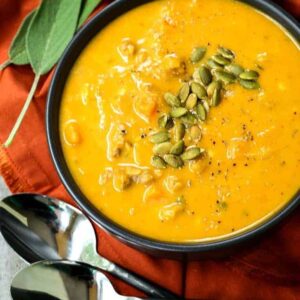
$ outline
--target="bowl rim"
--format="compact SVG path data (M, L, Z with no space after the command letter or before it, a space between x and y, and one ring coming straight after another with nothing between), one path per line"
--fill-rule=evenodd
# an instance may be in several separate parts
M59 113L62 93L70 71L82 51L93 37L112 21L121 15L136 7L156 0L120 0L112 3L105 8L93 17L86 25L82 27L72 40L63 54L55 70L50 86L47 99L46 110L46 127L47 141L51 157L59 177L67 191L85 213L106 231L117 237L124 242L136 247L152 251L183 253L195 253L208 252L214 250L230 248L234 246L238 245L262 234L267 230L273 227L294 210L300 203L300 189L296 192L295 196L275 213L265 220L261 221L257 226L252 226L247 230L237 234L220 239L215 239L211 241L185 242L172 242L162 241L143 236L128 229L118 224L101 213L88 199L79 188L68 169L67 164L64 158L60 141L59 126ZM297 21L278 5L268 0L238 0L241 2L248 4L268 16L279 24L299 43L300 39L300 27Z

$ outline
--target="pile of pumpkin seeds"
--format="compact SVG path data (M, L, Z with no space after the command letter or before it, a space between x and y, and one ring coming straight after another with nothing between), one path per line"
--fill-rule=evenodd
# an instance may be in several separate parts
M164 94L164 99L166 103L170 108L169 112L160 116L158 120L158 125L161 130L149 136L149 139L154 145L153 149L154 155L151 160L151 164L156 168L162 169L168 166L175 168L179 168L183 167L185 162L197 159L204 154L205 150L196 145L186 146L183 140L186 130L197 124L204 122L207 118L210 108L219 105L226 86L235 83L239 83L244 89L258 89L260 86L258 82L259 75L258 71L246 69L234 62L235 57L235 53L231 50L224 47L219 47L216 54L207 59L206 62L199 66L199 64L205 56L207 49L204 47L195 47L192 52L190 58L191 63L198 65L195 69L191 80L183 83L177 95L168 92ZM171 130L174 126L173 137L175 143L171 143Z

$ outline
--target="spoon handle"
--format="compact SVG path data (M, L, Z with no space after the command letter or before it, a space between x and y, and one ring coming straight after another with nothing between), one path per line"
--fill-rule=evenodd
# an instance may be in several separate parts
M129 284L144 292L149 296L155 298L172 300L176 300L183 299L162 287L154 283L131 271L129 271L122 267L116 264L101 256L97 253L92 251L88 251L81 257L81 261L93 266L94 267L100 269L109 273Z
M183 298L180 298L180 297L150 281L130 271L130 272L122 267L111 262L110 263L107 270L107 271L113 275L114 275L129 284L144 292L148 295L152 297L157 297L155 298L174 300L178 299L178 300Z

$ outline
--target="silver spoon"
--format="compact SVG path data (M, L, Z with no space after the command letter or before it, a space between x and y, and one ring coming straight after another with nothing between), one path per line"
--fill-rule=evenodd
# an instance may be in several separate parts
M101 300L137 300L142 298L120 296L122 295L117 294L107 277L102 273L96 269L85 264L68 261L41 261L27 267L19 272L14 278L11 285L11 295L14 300Z
M17 194L6 197L0 203L0 229L4 237L8 243L22 258L31 263L42 260L56 260L65 259L85 263L112 274L149 295L157 298L172 299L181 299L176 295L144 278L117 265L98 254L96 250L96 239L94 230L88 218L76 208L62 201L45 196L36 194Z

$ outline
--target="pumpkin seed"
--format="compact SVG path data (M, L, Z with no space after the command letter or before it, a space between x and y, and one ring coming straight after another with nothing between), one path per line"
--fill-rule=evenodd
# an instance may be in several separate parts
M219 64L212 59L209 59L206 64L208 64L206 65L212 69L222 69L223 67L223 66Z
M163 169L167 167L167 164L166 163L161 157L157 156L153 156L151 159L151 165L156 168L161 169Z
M186 161L187 160L192 160L197 158L204 153L204 149L202 149L198 147L193 146L189 148L185 150L185 151L181 156L182 160Z
M188 83L184 83L181 88L179 92L179 98L182 104L183 103L187 100L187 99L189 95L190 89L190 87Z
M174 123L172 119L169 114L165 114L160 117L159 116L158 123L159 127L163 129L167 129L167 130L172 128L174 125Z
M207 112L202 103L200 103L197 105L196 112L198 117L201 121L205 121Z
M233 74L223 70L216 70L214 74L215 74L217 80L220 80L226 84L229 84L235 82L236 78L237 77Z
M187 113L189 111L186 108L182 107L175 107L177 108L173 108L170 113L170 114L173 118L177 118L181 117Z
M221 88L215 88L215 89L212 96L211 101L211 106L215 107L215 106L219 105L219 104L221 100Z
M186 106L188 109L192 109L196 106L198 99L196 95L197 94L191 93L188 98L186 102Z
M229 64L231 65L227 65L225 68L225 70L235 75L235 76L239 76L240 74L244 72L244 68L241 66L237 64Z
M193 125L197 123L197 120L195 116L190 112L187 113L179 119L186 125L189 126L189 125Z
M241 86L247 89L259 89L260 87L259 83L256 81L248 80L244 80L242 79L239 81Z
M199 74L199 68L195 68L192 76L193 81L201 83L200 77Z
M210 109L209 104L207 100L202 100L202 102L201 102L204 107L206 111L206 113L207 115Z
M185 141L181 140L174 145L173 146L170 151L170 154L179 155L183 153L184 149L184 142Z
M195 125L191 127L190 130L190 135L193 141L197 143L198 142L200 141L202 134L202 132L200 128L196 125Z
M202 65L199 69L199 74L201 82L206 86L211 83L212 79L212 76L210 71L207 67L203 66Z
M168 92L164 94L164 98L166 102L169 106L174 107L174 106L179 107L180 105L180 101L178 97L177 97L171 93Z
M165 142L161 143L154 145L153 150L154 154L158 155L162 155L170 153L171 147L172 149L172 144L169 142Z
M195 48L194 48L191 54L190 59L192 63L196 63L200 61L204 56L206 52L206 48L204 47L197 47Z
M248 70L243 72L238 76L242 79L247 80L257 80L259 76L259 73L256 71L252 70Z
M221 81L214 81L208 86L207 91L207 93L210 98L212 96L215 89L218 88L220 89L222 86L222 85Z
M230 60L226 58L221 55L217 54L217 55L212 56L212 59L218 64L224 66L230 64L231 60Z
M235 55L233 51L227 48L223 47L220 46L218 49L218 53L222 55L223 57L231 60L235 58Z
M169 133L166 131L162 131L155 133L149 136L150 143L151 142L156 144L165 142L169 140L170 138Z
M178 156L171 154L167 154L163 156L165 162L169 165L174 168L178 168L183 166L183 161L180 156Z
M200 99L207 96L207 93L204 87L200 84L196 82L192 82L191 85L191 89L194 94L196 94L196 96Z
M180 123L177 123L175 126L174 138L177 142L183 139L185 134L185 128L184 124Z

